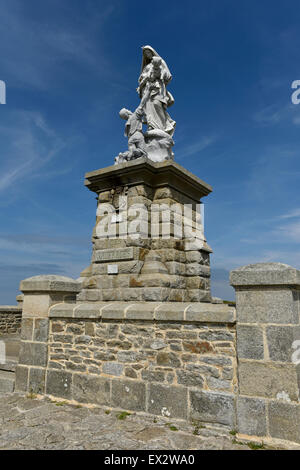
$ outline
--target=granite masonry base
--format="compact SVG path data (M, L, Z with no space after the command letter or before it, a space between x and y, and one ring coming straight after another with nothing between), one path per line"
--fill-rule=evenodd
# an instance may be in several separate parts
M81 274L83 287L76 299L81 302L110 301L207 302L211 301L210 286L210 255L212 251L206 242L199 217L200 200L211 192L212 187L171 160L155 163L148 159L140 158L134 161L116 165L87 173L85 184L93 192L97 194L97 215L92 237L92 252L91 263Z
M300 374L300 329L299 312L300 272L293 268L279 263L262 263L241 268L231 273L231 283L236 289L236 307L222 303L200 302L76 302L75 297L80 290L80 283L71 279L47 276L23 281L21 287L24 297L20 355L16 373L16 391L45 395L80 404L106 407L189 421L203 425L216 425L237 433L238 438L265 442L300 443L300 406L299 402Z
M192 420L204 423L216 423L229 429L235 428L234 416L235 394L237 390L235 348L235 309L226 305L202 303L159 303L151 302L139 303L113 303L71 304L62 303L52 306L49 311L49 319L27 319L23 326L20 358L16 378L16 390L44 394L78 402L108 406L113 408L146 413L178 419Z

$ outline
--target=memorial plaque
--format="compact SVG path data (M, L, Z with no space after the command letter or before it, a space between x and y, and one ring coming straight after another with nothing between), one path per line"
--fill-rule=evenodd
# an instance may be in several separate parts
M118 265L116 264L108 264L107 267L107 274L118 274Z
M95 257L95 262L104 262L115 261L130 260L134 259L134 252L133 247L128 247L126 248L112 249L96 250L95 252L94 259Z

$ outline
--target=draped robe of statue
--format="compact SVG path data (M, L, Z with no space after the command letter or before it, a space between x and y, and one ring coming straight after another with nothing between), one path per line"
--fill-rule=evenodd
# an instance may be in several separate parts
M166 87L171 80L172 76L166 63L151 46L145 46L143 49L143 54L141 72L139 79L139 86L137 90L141 99L141 106L143 109L146 120L148 131L155 130L161 130L172 136L174 132L176 123L172 120L167 111L167 108L173 104L174 100L170 92L167 91Z

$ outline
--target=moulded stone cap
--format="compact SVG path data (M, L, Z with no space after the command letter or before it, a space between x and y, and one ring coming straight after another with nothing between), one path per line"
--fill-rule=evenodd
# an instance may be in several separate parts
M23 292L57 292L76 293L80 292L81 288L81 283L71 278L63 276L55 275L39 275L22 280L20 284L20 290Z
M20 294L16 296L16 300L18 303L22 303L24 299L24 295L22 294Z
M272 262L274 263L264 263L250 264L231 271L230 276L230 284L233 286L268 285L300 285L300 271L286 264Z

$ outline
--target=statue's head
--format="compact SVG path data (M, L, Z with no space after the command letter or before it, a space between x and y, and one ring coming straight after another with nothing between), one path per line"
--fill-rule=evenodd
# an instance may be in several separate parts
M152 50L146 46L147 47L143 48L143 52L145 57L150 60L152 59L154 55Z
M130 116L132 113L131 111L125 108L122 108L119 113L119 116L123 119L127 120Z

